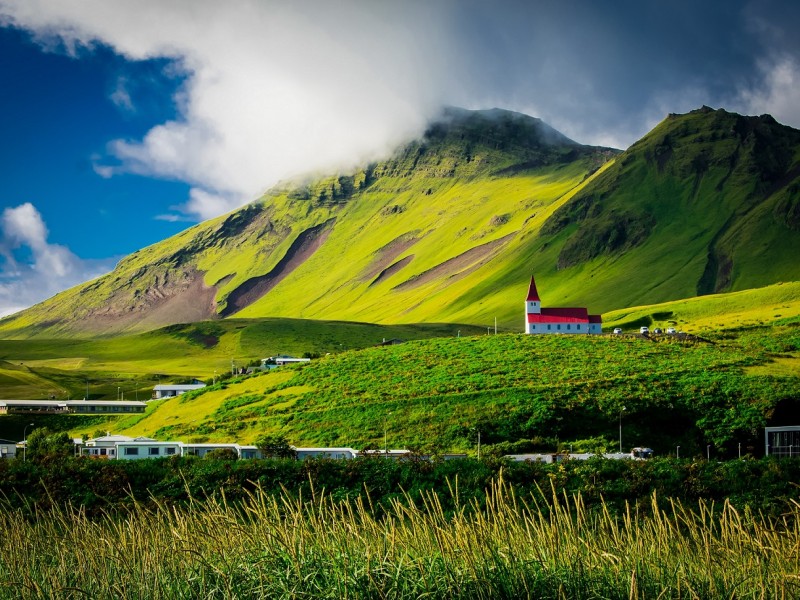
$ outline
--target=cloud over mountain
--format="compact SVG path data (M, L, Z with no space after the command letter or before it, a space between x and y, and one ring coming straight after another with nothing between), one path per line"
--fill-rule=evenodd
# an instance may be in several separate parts
M493 5L475 1L373 3L354 0L334 3L312 0L299 3L240 1L224 3L202 0L163 2L155 0L0 0L0 20L29 30L52 47L55 41L77 55L81 48L103 43L133 61L168 56L173 74L184 79L177 96L178 118L154 126L143 138L110 140L108 161L95 166L99 174L127 172L186 181L196 188L178 211L203 219L247 203L278 180L310 172L344 168L389 154L398 144L419 133L443 103L476 108L497 105L536 115L580 142L626 147L669 112L683 112L705 103L758 113L770 110L784 123L800 125L796 98L797 44L788 32L784 2L719 2L658 5L625 0L612 11L595 3L573 0L550 5L509 0ZM124 85L115 87L111 99L125 110L133 110Z

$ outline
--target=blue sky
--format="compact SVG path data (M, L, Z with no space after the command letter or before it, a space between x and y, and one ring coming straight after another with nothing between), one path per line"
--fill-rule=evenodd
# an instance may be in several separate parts
M626 148L670 112L684 112L705 104L749 114L771 113L784 124L800 127L800 3L787 0L671 2L622 0L609 4L583 0L540 1L412 0L394 2L302 0L294 3L246 0L223 3L207 0L0 0L0 314L11 312L110 269L121 256L165 238L194 223L239 207L283 179L349 168L384 155L422 130L445 104L476 108L503 107L538 116L576 141Z

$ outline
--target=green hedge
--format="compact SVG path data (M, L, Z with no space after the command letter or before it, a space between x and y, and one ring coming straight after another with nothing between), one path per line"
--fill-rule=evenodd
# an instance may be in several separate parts
M435 489L447 511L456 509L455 488L461 505L474 498L481 502L491 481L501 478L524 496L532 492L581 493L588 507L597 506L602 498L611 509L621 511L629 504L647 512L651 494L678 499L687 503L702 499L718 501L729 499L737 508L746 506L771 516L781 515L791 498L796 498L800 474L800 459L752 459L721 462L662 458L645 461L594 459L587 461L570 460L555 464L509 462L492 459L481 461L470 459L437 462L367 458L345 461L321 460L255 460L239 461L180 458L133 461L103 461L75 458L39 463L14 460L0 462L0 492L11 506L44 509L63 504L81 505L90 515L135 501L179 505L213 496L236 502L257 486L277 495L284 489L291 495L308 498L322 491L337 499L365 498L380 509L392 499L406 495L414 502L421 501L423 491Z

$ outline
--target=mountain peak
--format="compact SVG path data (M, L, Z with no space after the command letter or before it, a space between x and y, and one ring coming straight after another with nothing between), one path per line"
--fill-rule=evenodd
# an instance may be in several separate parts
M505 109L497 108L473 110L449 106L444 108L442 115L433 122L426 132L425 137L430 138L445 135L456 135L472 141L503 140L528 148L548 146L581 146L540 119L521 113Z

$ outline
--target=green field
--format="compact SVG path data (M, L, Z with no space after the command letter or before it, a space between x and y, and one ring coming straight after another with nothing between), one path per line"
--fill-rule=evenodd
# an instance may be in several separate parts
M53 429L67 429L76 436L102 430L188 441L253 441L263 433L281 433L296 445L382 446L385 434L391 446L430 451L464 450L475 452L479 429L485 446L510 451L565 448L599 450L616 448L621 410L625 433L624 446L647 445L666 455L680 444L684 453L702 453L708 443L722 457L740 444L758 456L762 426L790 416L800 388L800 353L798 349L797 283L730 294L708 296L675 303L630 309L607 315L606 329L619 325L631 333L641 324L674 326L696 335L680 336L529 336L507 333L488 335L486 329L459 325L379 326L370 324L276 319L228 320L170 327L142 334L91 340L0 340L0 388L5 398L82 398L88 386L90 398L148 399L156 383L218 380L202 393L149 404L147 414L131 417L38 419ZM239 367L282 353L319 357L302 368L285 367L264 375L219 381L235 365ZM26 419L10 416L0 419L0 435L13 439L21 436ZM382 340L398 338L408 341L398 346L375 347Z

